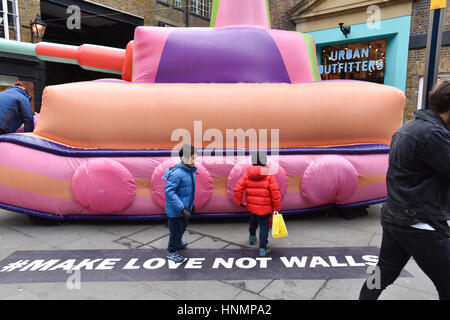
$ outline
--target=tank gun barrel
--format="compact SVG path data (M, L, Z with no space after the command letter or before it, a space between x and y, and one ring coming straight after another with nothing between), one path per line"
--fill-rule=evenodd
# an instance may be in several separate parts
M17 53L36 57L41 60L46 61L62 63L78 65L84 69L107 73L123 74L126 51L127 50L95 45L85 44L78 46L66 45L54 43L42 42L36 44L20 42L12 40L0 40L0 51L13 53Z

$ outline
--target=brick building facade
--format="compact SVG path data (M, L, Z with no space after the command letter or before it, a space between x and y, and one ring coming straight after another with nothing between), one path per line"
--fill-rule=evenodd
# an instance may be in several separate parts
M275 0L269 0L269 5L271 17L271 24L273 29L278 29L282 30L295 31L296 29L296 25L290 18L287 13L288 11L300 2L300 0L285 0L281 1Z
M423 77L425 68L425 62L426 40L427 36L430 11L430 0L413 0L413 9L411 21L411 30L410 47L408 59L408 69L406 93L407 100L405 110L405 121L413 118L412 112L417 109L420 92L419 88L421 81L421 77ZM443 44L441 50L439 71L441 78L450 78L450 45L448 42L448 37L446 31L450 31L450 8L447 6L445 13Z

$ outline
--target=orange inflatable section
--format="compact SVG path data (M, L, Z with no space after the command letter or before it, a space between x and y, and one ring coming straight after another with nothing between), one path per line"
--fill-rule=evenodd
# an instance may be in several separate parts
M194 121L201 121L201 139L204 147L211 147L211 141L202 137L208 129L217 129L209 132L220 133L225 141L227 130L268 129L267 147L278 147L283 148L315 146L331 146L370 143L390 144L392 134L401 126L405 97L402 91L393 87L361 81L319 81L310 83L294 84L158 84L93 82L74 83L47 87L44 92L40 118L34 133L39 136L70 146L83 148L134 149L171 149L180 142L179 133L188 132L194 140ZM279 146L271 146L271 129L279 129Z

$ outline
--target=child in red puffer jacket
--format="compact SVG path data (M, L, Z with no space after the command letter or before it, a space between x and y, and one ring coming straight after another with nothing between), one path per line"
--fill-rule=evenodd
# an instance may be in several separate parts
M267 157L265 153L258 152L252 155L252 166L248 168L247 174L242 177L237 184L234 190L234 200L235 204L241 205L244 189L246 193L247 208L251 214L249 233L250 231L249 242L253 245L256 241L256 228L260 225L259 242L260 245L259 256L265 256L271 252L271 248L268 244L269 225L271 222L273 211L279 211L281 204L281 194L275 177L269 171L267 164Z

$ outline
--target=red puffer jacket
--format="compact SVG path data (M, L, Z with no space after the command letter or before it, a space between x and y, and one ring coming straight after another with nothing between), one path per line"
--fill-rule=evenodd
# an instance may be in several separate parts
M248 168L247 174L242 177L237 184L234 190L234 200L235 204L241 204L244 190L246 191L246 199L249 212L258 215L266 215L275 211L279 211L281 204L281 194L275 177L270 174L261 174L261 169L263 173L269 171L268 167L256 166L252 166Z

